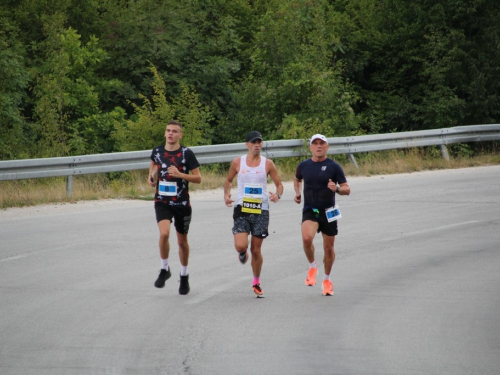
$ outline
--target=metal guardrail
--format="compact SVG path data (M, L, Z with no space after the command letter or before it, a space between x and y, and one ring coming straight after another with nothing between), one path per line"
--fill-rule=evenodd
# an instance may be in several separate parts
M352 162L357 166L354 153L379 151L384 150L439 145L444 158L449 159L446 145L455 143L478 142L500 140L500 123L490 125L474 125L430 130L372 135L328 138L329 147L328 154L347 154ZM146 169L149 165L151 150L140 151L52 158L0 161L0 181L63 176L68 177L67 193L71 196L72 182L72 177L77 175ZM190 147L195 153L200 164L211 164L231 161L236 157L247 152L244 142L231 144ZM282 158L307 155L304 145L305 140L277 140L263 142L262 154L270 158Z

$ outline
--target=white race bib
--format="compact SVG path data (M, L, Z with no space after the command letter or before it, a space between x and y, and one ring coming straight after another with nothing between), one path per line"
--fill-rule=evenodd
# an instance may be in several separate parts
M326 209L325 211L328 222L332 222L338 219L342 218L342 216L339 208L338 205L334 205L336 206Z
M158 191L160 196L176 196L177 194L177 182L159 181L159 187Z
M263 185L259 184L245 184L244 187L244 196L250 198L258 198L262 199L263 193Z

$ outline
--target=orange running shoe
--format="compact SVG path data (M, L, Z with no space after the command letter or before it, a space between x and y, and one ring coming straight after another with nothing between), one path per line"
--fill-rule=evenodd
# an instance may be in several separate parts
M260 284L255 284L257 285L253 285L253 290L257 298L265 298L264 293L260 286Z
M322 294L325 296L331 296L334 294L332 282L329 280L324 280L323 283L323 290Z
M310 268L308 272L307 277L305 280L305 284L308 286L314 286L316 283L316 277L318 270L317 268Z

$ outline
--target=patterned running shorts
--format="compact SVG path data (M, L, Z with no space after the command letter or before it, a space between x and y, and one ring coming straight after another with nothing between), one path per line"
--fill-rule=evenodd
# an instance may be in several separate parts
M269 210L263 210L261 214L256 214L242 213L240 204L234 208L233 218L234 224L232 230L233 235L240 233L248 233L256 237L265 238L269 235L268 231L269 223Z

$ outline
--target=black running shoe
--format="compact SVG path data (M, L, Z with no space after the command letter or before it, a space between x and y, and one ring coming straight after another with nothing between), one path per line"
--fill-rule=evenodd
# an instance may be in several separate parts
M155 287L158 288L163 288L165 285L166 280L167 280L170 278L171 274L170 269L166 270L165 269L161 269L158 277L154 284Z
M247 262L248 258L248 250L246 250L246 251L242 253L240 251L239 256L239 261L243 264L245 264Z
M180 279L179 294L183 295L187 295L190 291L189 280L188 282L189 276L190 275L182 276L181 274Z

